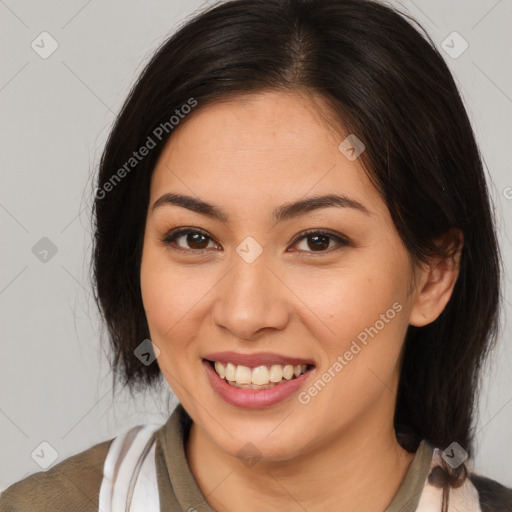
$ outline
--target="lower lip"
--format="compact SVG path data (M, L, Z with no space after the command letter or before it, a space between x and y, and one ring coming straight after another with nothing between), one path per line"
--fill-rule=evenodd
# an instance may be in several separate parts
M251 409L259 409L271 406L280 403L293 394L301 387L309 376L311 372L310 370L296 378L287 381L283 381L279 384L271 388L259 390L237 388L230 385L218 375L208 362L203 361L206 373L213 388L223 400L232 405L239 407Z

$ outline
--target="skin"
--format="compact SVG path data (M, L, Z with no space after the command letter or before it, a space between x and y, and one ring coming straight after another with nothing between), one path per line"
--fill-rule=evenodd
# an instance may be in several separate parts
M350 162L337 148L346 135L326 123L327 105L317 96L296 93L264 92L198 108L177 128L161 154L152 177L140 275L143 301L152 341L161 350L157 362L165 378L193 420L185 452L194 477L210 505L217 511L319 511L332 510L382 512L396 493L414 456L401 448L394 434L393 419L404 336L409 325L423 326L435 320L447 304L457 277L461 238L439 240L458 251L453 258L431 260L430 265L414 266L394 227L388 209L361 167L360 158ZM231 406L214 393L202 365L202 358L213 351L272 352L315 360L316 366L302 390L309 388L344 353L363 330L375 324L397 301L402 308L307 405L299 402L296 393L277 405L254 411ZM276 224L271 214L275 208L298 199L332 193L343 194L360 202L371 212L367 215L353 208L326 207ZM154 201L167 192L190 195L213 204L230 216L226 223L172 204L152 210ZM324 248L316 249L311 237L295 239L303 231L314 228L332 231L350 242L346 246L329 237ZM180 227L197 228L209 236L190 245L185 234L168 246L161 242L170 230ZM235 250L248 235L256 239L264 252L249 264ZM236 453L249 442L255 445L261 458L252 466Z

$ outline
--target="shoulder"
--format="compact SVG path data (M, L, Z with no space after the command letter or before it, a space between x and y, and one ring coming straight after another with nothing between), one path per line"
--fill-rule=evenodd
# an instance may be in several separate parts
M103 466L111 444L114 438L95 445L88 449L66 459L46 471L42 471L31 475L13 484L0 494L0 512L26 512L35 511L40 512L49 511L56 512L63 511L86 512L98 510L99 491L103 477Z
M507 487L496 481L474 473L469 475L469 479L476 490L478 494L480 505L482 512L508 512L512 511L512 488Z

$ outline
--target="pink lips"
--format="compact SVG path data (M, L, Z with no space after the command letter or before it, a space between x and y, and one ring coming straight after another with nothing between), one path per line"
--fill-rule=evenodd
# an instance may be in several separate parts
M310 376L310 370L296 378L288 381L284 380L272 388L258 390L237 388L230 385L216 373L208 361L230 362L236 365L242 365L252 367L276 364L289 365L297 365L301 364L312 365L314 361L298 358L292 358L272 353L242 354L231 352L220 352L209 354L203 361L203 366L207 374L210 383L221 399L233 406L252 409L261 409L275 405L283 401L299 390Z

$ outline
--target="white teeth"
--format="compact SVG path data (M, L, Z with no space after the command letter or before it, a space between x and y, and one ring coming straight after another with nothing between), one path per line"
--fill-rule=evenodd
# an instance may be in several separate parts
M236 366L231 363L228 363L225 368L225 376L226 380L231 381L235 381L236 379Z
M251 382L254 384L262 385L270 383L269 382L270 376L270 372L266 366L261 366L254 368L252 371L252 375Z
M219 362L215 362L215 369L216 371L222 379L225 378L225 372L223 364Z
M214 364L215 370L219 376L237 387L251 387L251 385L260 386L266 386L270 384L276 384L283 380L290 380L295 377L296 378L306 371L308 365L281 365L277 364L269 366L263 365L253 368L241 365L235 365L231 363L224 363L217 361Z
M239 365L236 370L235 379L238 384L250 384L251 382L251 370L250 368L245 366Z
M270 382L280 382L282 379L282 366L280 365L272 365L270 369L270 379L269 377Z
M293 377L294 373L294 367L291 365L285 365L283 369L283 376L286 380L290 380Z

